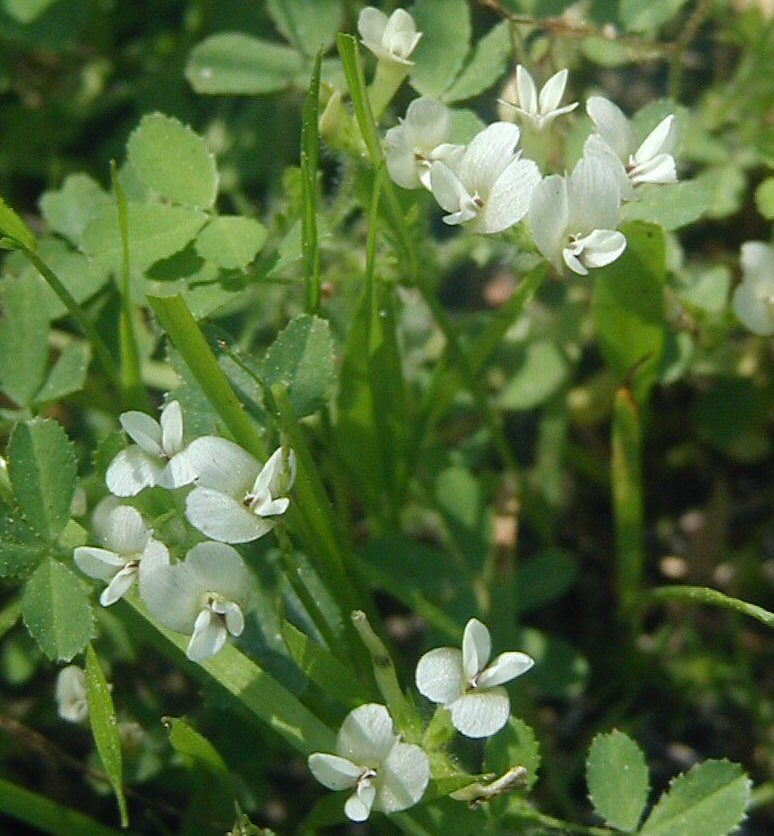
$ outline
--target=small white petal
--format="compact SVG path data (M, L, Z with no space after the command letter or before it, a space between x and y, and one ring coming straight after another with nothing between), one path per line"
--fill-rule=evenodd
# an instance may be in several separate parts
M132 555L142 553L148 541L150 533L140 513L135 508L122 505L113 510L109 515L106 522L106 531L105 540L109 547L119 555Z
M567 267L578 275L587 276L589 272L587 268L575 253L573 248L568 247L562 250L562 257Z
M94 532L102 542L106 542L108 530L108 520L111 513L121 505L121 499L113 495L108 495L101 500L94 509L92 516L92 524Z
M153 486L157 484L164 467L163 461L150 455L137 445L132 445L117 454L109 466L106 475L106 483L109 490L115 495L121 497L135 496L145 488Z
M423 749L415 745L398 742L393 747L379 769L380 780L376 805L376 809L389 813L405 809L417 803L425 792L430 778L430 767L428 758Z
M530 203L529 221L534 241L541 253L559 269L561 264L560 258L569 219L568 193L566 178L559 175L550 175L534 187Z
M268 533L276 525L273 519L258 516L244 506L242 502L216 490L202 487L193 488L186 500L186 517L193 526L210 538L227 543L237 543L250 542Z
M634 197L635 193L624 163L606 141L598 134L592 134L585 142L583 152L583 157L595 158L609 169L620 191L622 199L631 201Z
M74 560L79 569L88 576L99 580L108 581L125 566L127 560L114 552L96 547L77 547L74 551Z
M181 450L183 445L183 421L181 408L179 402L175 401L171 401L165 405L161 412L160 423L162 434L162 446L164 453L168 456L172 456Z
M415 676L417 688L422 695L433 702L443 705L448 705L460 696L464 692L465 684L462 663L462 654L459 649L446 647L431 649L421 657L418 663Z
M113 604L125 595L137 579L138 573L138 568L136 564L129 564L121 569L113 578L108 585L102 592L100 596L100 604L105 607L109 606Z
M240 447L229 440L215 436L204 436L194 440L187 448L187 454L190 465L197 474L197 482L200 486L213 489L240 499L249 491L261 469L260 463L252 456Z
M521 220L527 214L534 189L541 180L540 170L533 161L524 159L513 161L494 183L482 212L476 225L476 230L489 234L500 232L509 228Z
M150 416L142 412L136 411L129 411L121 414L119 420L123 428L132 439L136 443L148 454L154 456L159 456L163 454L162 439L162 430L160 424Z
M140 596L145 600L145 595L146 585L153 571L161 567L170 565L169 556L169 552L166 546L161 542L151 538L146 546L139 564L138 577L138 581Z
M164 626L179 633L191 633L198 615L201 610L201 596L206 590L202 589L193 574L183 562L172 565L162 565L156 568L146 576L140 589L142 598L152 616Z
M414 19L404 9L398 8L390 16L385 27L381 43L393 59L406 64L412 63L407 60L413 51L421 37L421 33L417 33Z
M671 155L676 145L676 123L673 115L669 115L658 124L639 147L633 156L636 164L641 165L662 154Z
M349 819L356 822L366 821L369 817L376 794L375 787L369 786L361 788L359 786L357 791L349 797L345 803L344 812Z
M527 672L534 664L534 660L525 653L512 651L508 651L497 656L478 677L477 688L491 688L505 683Z
M442 104L428 97L421 97L412 101L407 109L404 123L415 146L428 152L447 141L450 130L450 120L451 114L448 108Z
M578 107L579 103L577 102L551 111L539 117L536 126L539 132L547 130L556 119L560 116L573 111Z
M473 691L462 696L449 706L453 725L459 732L468 737L475 738L487 737L499 731L506 724L510 710L509 696L503 687L497 687L480 691Z
M563 69L556 73L545 83L540 92L538 103L538 107L541 114L547 114L557 108L565 91L568 77L568 69Z
M158 486L171 490L188 485L195 481L199 475L194 462L191 458L186 448L172 456L158 479Z
M230 601L225 604L224 620L226 628L231 636L238 637L243 633L245 624L244 616L239 605Z
M612 102L605 98L592 95L587 101L586 108L589 115L592 119L598 132L622 161L626 162L637 147L636 139L628 120L621 110Z
M359 15L357 27L360 35L367 46L369 42L381 44L382 39L387 25L387 17L384 13L373 7L365 7Z
M227 630L221 619L208 609L203 609L196 618L193 633L187 649L187 656L192 661L201 662L213 657L222 649L227 639Z
M422 186L420 178L420 162L416 158L416 151L404 125L399 125L388 130L385 137L386 162L389 175L393 182L405 189L416 189ZM425 167L429 170L429 164L425 163Z
M450 213L457 213L464 201L469 201L471 197L459 179L445 163L438 161L432 163L430 170L431 191L438 204L446 211Z
M244 603L248 600L252 582L252 575L237 551L230 546L220 542L203 542L194 546L186 556L185 563L186 569L196 578L196 583L202 591L216 592L229 602Z
M82 722L88 715L88 706L86 690L86 681L85 672L75 665L69 665L61 669L57 677L55 689L55 696L58 706L58 715L63 719L73 722Z
M391 718L385 706L372 703L359 706L349 713L343 723L337 737L337 750L338 754L354 763L380 763L386 758L396 739Z
M609 167L597 159L584 157L578 162L568 180L568 198L569 216L567 228L570 234L588 233L595 229L613 229L617 226L620 214L620 192L615 178Z
M602 229L596 229L583 239L584 248L581 259L585 266L592 268L603 267L617 260L624 251L627 245L626 237L618 230Z
M630 170L629 177L632 184L636 185L645 183L668 184L677 182L676 166L674 158L667 154L660 154L654 157Z
M491 654L491 637L489 631L484 624L477 619L473 618L468 621L464 631L462 646L462 666L466 681L470 682L477 674L485 668Z
M518 94L518 103L522 112L529 115L535 115L538 111L538 100L537 89L530 73L522 65L518 65L516 71L516 83Z
M336 791L347 789L355 786L359 777L363 771L363 767L355 764L345 758L330 754L322 753L313 753L309 757L307 762L311 772L317 781L327 788Z
M277 448L257 475L251 491L254 496L259 496L265 492L269 493L273 497L277 497L283 489L288 490L295 480L296 470L295 453L291 450L286 453L282 448Z
M253 513L261 517L267 517L278 516L284 514L289 506L290 502L287 497L278 499L267 501L253 508Z
M485 199L497 179L514 158L520 135L520 129L511 122L494 122L476 135L468 145L460 162L458 176L470 195L478 193Z

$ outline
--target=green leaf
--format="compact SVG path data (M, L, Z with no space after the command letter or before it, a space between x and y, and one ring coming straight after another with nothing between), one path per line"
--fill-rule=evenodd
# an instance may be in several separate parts
M567 552L558 548L548 550L518 564L516 574L517 605L520 614L536 610L543 605L559 597L572 586L578 575L578 562Z
M16 426L11 437L8 450L10 478L16 498L30 526L49 541L54 542L70 518L70 507L76 484L76 459L73 446L61 426L53 420L36 419Z
M178 204L199 209L208 209L212 207L217 196L218 176L215 160L204 139L178 120L159 113L145 115L129 138L127 146L128 159L142 182L154 192Z
M36 239L33 233L17 213L6 204L0 196L0 249L16 249L17 242L27 249L34 250L36 246ZM11 240L7 246L4 242L6 238Z
M43 291L38 283L25 281L22 277L7 276L0 287L0 308L2 315L0 322L0 388L20 406L28 406L43 381L48 360L48 344L49 323L46 313Z
M319 686L324 692L344 705L351 708L361 704L365 697L364 687L350 670L326 649L285 620L281 626L283 638L291 656L298 666L308 678Z
M601 350L621 382L633 375L633 388L638 401L642 403L657 378L665 343L666 331L663 308L663 287L665 280L665 246L663 233L654 225L632 224L622 228L627 238L627 248L622 257L612 264L598 271L592 301L592 307Z
M122 827L128 827L128 817L123 787L123 767L121 747L117 718L114 707L111 692L93 647L89 644L86 650L86 679L89 719L96 747L106 774L114 791L118 803Z
M471 58L457 78L442 96L444 102L451 103L461 101L474 97L488 89L502 77L506 69L511 51L511 44L508 21L503 21L494 27L477 42Z
M522 364L499 394L499 408L508 411L524 411L532 409L545 401L561 387L567 378L569 369L567 360L559 347L553 341L541 340L527 345Z
M636 743L622 731L614 730L608 734L598 734L592 742L586 763L586 777L590 798L596 811L611 827L629 832L634 831L642 815L647 800L649 788L649 774L644 755Z
M0 577L23 577L31 571L41 562L48 552L48 548L22 520L17 517L11 516L8 511L0 506Z
M56 0L3 0L3 7L8 15L21 24L25 25L31 23L42 15Z
M452 466L441 471L437 476L434 487L435 499L442 513L452 540L465 557L470 560L472 564L483 565L483 561L491 546L491 517L482 495L481 482L466 468L459 466Z
M94 616L83 582L63 564L53 559L46 559L36 570L25 585L22 598L24 623L44 653L52 660L70 661L76 654L81 652L94 634Z
M35 396L35 404L42 404L59 400L75 392L81 391L84 385L91 356L90 348L88 343L74 342L64 348L42 387Z
M637 188L638 200L625 204L622 214L625 221L644 221L661 225L665 230L675 230L691 224L705 214L711 205L712 191L706 182L699 180L691 180L669 185L646 184Z
M410 72L410 83L420 94L440 99L444 91L461 70L469 48L471 33L470 8L466 0L418 0L409 10L415 21L418 31L422 32L422 37L412 56L415 65Z
M294 318L278 336L268 351L262 365L265 382L270 386L281 382L287 385L294 410L298 417L308 416L327 403L335 381L334 346L329 324L320 318L305 314Z
M284 89L292 85L302 69L303 57L294 49L254 37L238 33L221 33L212 36L196 46L191 52L185 73L187 79L197 93L206 94L239 94L256 95Z
M731 283L731 271L727 266L720 264L686 271L685 275L678 277L678 282L676 289L681 301L692 307L697 308L708 313L721 313L728 306L729 294Z
M109 194L89 174L77 173L67 177L59 189L46 191L38 201L41 213L51 229L75 243L79 243L82 235L91 220L102 210L113 203Z
M340 27L343 9L342 0L285 0L268 0L267 9L281 34L297 49L308 56L313 56L321 47L325 49L331 46Z
M207 220L207 214L193 208L160 204L142 204L129 202L127 206L129 235L128 240L132 270L144 271L156 262L173 255L183 249L197 234ZM83 236L83 247L96 269L108 270L118 274L122 264L122 244L116 208L112 206L105 209L89 224Z
M162 722L168 731L170 743L175 750L185 758L192 760L214 773L228 773L228 769L221 756L213 745L202 735L185 721L179 718L165 717Z
M519 639L515 646L519 650L525 652L535 660L535 665L523 682L535 687L548 697L563 699L571 699L580 695L584 690L589 673L589 664L587 659L569 642L534 629L526 628L520 631Z
M531 727L519 718L510 717L506 726L499 732L486 741L483 770L501 775L514 766L523 766L527 771L527 775L522 785L525 792L530 790L536 782L541 760L538 742Z
M214 262L223 269L243 269L253 260L265 243L268 235L266 228L254 219L238 216L219 216L213 218L199 233L194 244L197 253L203 258Z
M687 0L650 0L644 4L641 0L619 0L619 17L626 28L631 31L638 32L653 30L670 20L678 13Z
M742 819L750 797L751 782L740 766L725 760L709 760L695 766L687 773L681 775L672 781L669 791L662 796L639 832L644 836L684 836L688 834L700 834L704 836L723 836L735 829Z
M759 212L765 218L769 220L774 220L774 177L769 177L758 185L755 192L755 202Z

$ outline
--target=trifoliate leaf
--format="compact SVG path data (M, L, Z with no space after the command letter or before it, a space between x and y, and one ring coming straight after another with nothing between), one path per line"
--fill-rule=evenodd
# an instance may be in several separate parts
M112 197L91 177L83 173L76 173L67 177L59 189L46 191L39 200L40 210L49 227L75 244L79 243L82 235L89 223L100 211L113 203Z
M586 763L586 778L591 801L596 811L607 824L619 830L634 831L642 815L647 799L649 787L649 774L644 755L635 742L622 732L615 730L608 734L598 734L592 742Z
M194 245L197 253L203 258L214 262L223 269L242 269L253 260L264 244L268 234L266 228L254 219L237 216L219 216L214 218L199 232Z
M461 69L469 48L471 33L470 8L466 0L418 0L409 10L422 37L412 55L415 65L410 72L410 82L417 91L424 95L439 98Z
M343 6L342 0L285 0L268 0L267 9L280 33L297 49L308 56L313 56L320 47L327 48L332 44L341 25Z

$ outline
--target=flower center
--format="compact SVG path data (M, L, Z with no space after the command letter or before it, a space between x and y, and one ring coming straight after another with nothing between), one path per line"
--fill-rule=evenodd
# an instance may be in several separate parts
M370 787L373 783L377 776L376 770L367 766L357 779L357 785L358 789L364 789Z

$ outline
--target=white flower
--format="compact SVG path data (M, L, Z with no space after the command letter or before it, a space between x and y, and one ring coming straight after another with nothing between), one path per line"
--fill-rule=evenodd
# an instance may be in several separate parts
M488 664L491 653L491 638L487 627L475 618L466 623L461 650L445 647L433 649L420 658L416 671L417 690L430 700L446 707L450 711L453 726L465 736L477 738L490 736L502 728L507 721L510 710L509 697L502 684L522 675L533 666L534 660L522 652L504 652Z
M111 510L104 522L104 542L107 548L84 546L74 549L74 559L79 569L87 575L108 582L100 597L100 603L104 606L109 606L121 598L138 579L142 593L149 572L161 565L169 563L169 554L165 545L152 537L139 512L134 508L127 506L119 506Z
M85 672L76 665L68 665L60 670L56 680L55 697L57 704L57 713L61 718L71 722L77 723L86 719L89 713L87 697L86 680Z
M427 786L430 775L429 761L423 749L416 745L402 743L394 732L392 720L387 709L380 704L366 704L356 708L347 715L337 736L336 755L316 753L309 756L308 764L314 777L327 788L334 790L355 789L345 804L345 813L352 821L366 821L372 809L390 813L406 809L420 800Z
M474 231L488 234L503 231L521 220L527 212L532 192L541 179L538 167L532 160L520 159L520 151L516 150L520 134L518 127L510 123L495 122L476 135L452 167L440 161L433 162L430 171L431 190L439 205L449 213L442 219L449 225L469 223Z
M421 97L409 103L404 120L399 120L400 124L388 130L385 136L387 169L393 181L405 189L430 188L430 167L434 160L447 161L453 168L453 160L463 153L464 146L447 143L451 127L451 116L449 108L429 98Z
M518 65L516 70L515 83L515 92L518 105L500 98L500 103L512 108L518 113L527 119L537 131L542 131L549 127L558 116L573 111L578 105L578 101L562 107L558 106L565 91L568 75L568 70L564 69L556 73L547 81L538 94L534 81L530 73L522 65ZM511 94L510 84L506 89L507 93Z
M561 271L563 262L576 274L587 275L588 269L607 265L616 260L626 248L626 237L615 229L619 221L620 194L616 180L610 168L596 158L583 157L570 176L550 175L535 188L529 210L529 218L535 245Z
M295 453L278 448L263 466L252 456L240 447L226 439L213 436L205 436L193 441L187 450L196 472L196 486L186 498L186 515L191 524L208 537L227 543L241 543L255 540L269 532L276 523L276 517L285 513L290 501L284 494L290 490L295 479Z
M163 408L159 422L147 414L137 411L124 412L119 419L122 427L135 443L119 453L110 464L106 474L106 484L113 495L124 497L134 496L146 487L159 486L169 489L177 488L191 483L196 475L191 468L186 449L183 445L183 424L180 406L177 401L171 401Z
M589 97L586 108L595 125L597 133L590 135L584 147L584 155L596 156L610 165L618 181L623 199L629 200L634 197L634 186L645 183L669 184L677 181L675 160L672 155L676 144L676 127L674 115L669 115L658 124L639 146L629 121L620 109L612 102L602 97Z
M244 628L244 616L251 590L251 575L237 551L227 544L207 541L196 545L188 553L184 562L159 567L150 573L141 593L151 615L163 626L180 633L192 634L187 653L189 659L200 662L212 657L220 651L229 635L240 636Z
M366 7L361 11L358 21L358 30L364 45L380 60L409 66L414 63L409 59L422 34L416 31L416 25L410 14L399 7L388 17L381 11L373 7Z
M733 295L733 308L737 316L744 326L754 333L763 336L774 336L774 247L759 241L748 241L741 245L741 263L743 274L743 280L736 288Z

